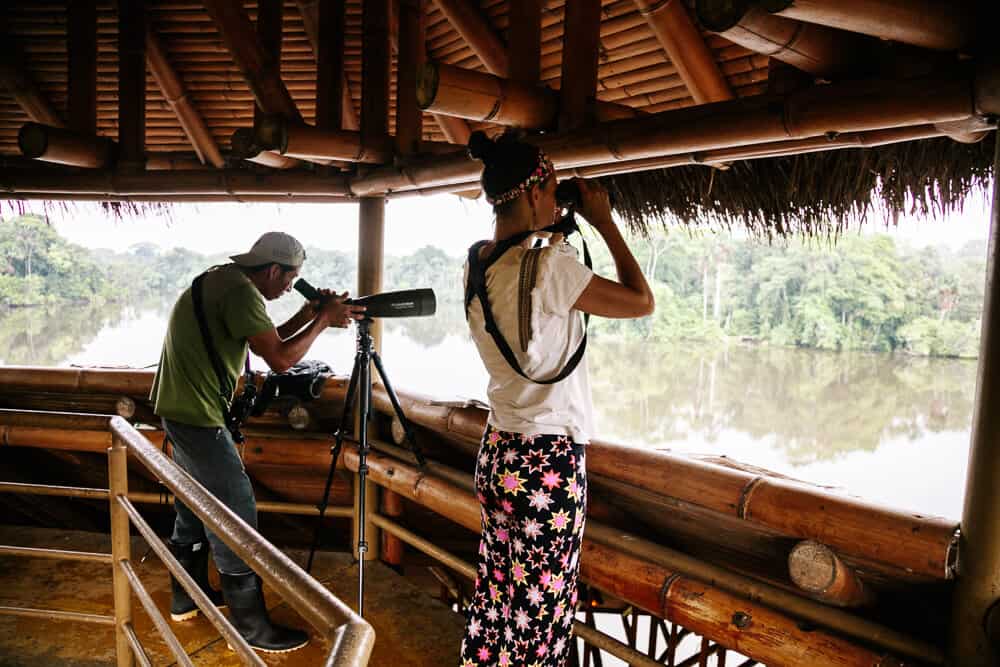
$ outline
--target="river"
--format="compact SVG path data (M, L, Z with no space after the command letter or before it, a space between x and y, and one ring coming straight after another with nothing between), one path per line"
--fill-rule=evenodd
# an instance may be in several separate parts
M885 354L837 353L731 344L710 346L646 341L621 341L596 338L589 342L588 351L599 437L632 445L720 455L807 481L837 487L859 497L918 512L958 519L961 513L976 376L975 360L919 358ZM151 304L137 307L80 305L0 311L0 364L61 366L88 365L145 367L156 364L170 304ZM382 356L393 386L443 398L485 398L486 375L466 333L458 305L446 304L435 319L386 320ZM332 330L322 335L307 357L326 361L338 373L348 373L354 359L354 331ZM271 311L277 319L295 308L297 297L287 297ZM262 360L254 359L254 369L265 369Z

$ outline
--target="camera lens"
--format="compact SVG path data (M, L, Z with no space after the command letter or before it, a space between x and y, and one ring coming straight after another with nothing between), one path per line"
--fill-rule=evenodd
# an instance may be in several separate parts
M569 179L558 183L556 188L555 197L558 204L565 208L574 208L582 206L582 197L579 185L574 179Z

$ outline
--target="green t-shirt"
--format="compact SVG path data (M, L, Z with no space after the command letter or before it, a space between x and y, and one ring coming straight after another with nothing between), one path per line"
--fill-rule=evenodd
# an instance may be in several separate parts
M210 427L224 426L224 416L218 379L213 367L196 317L190 287L181 294L172 311L150 397L158 416L193 426ZM233 263L209 269L202 283L202 301L206 320L226 376L226 390L230 402L248 350L248 338L275 327L267 313L262 295L245 274Z

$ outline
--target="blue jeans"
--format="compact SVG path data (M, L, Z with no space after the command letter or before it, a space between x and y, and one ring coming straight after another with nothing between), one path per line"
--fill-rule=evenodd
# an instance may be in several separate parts
M198 427L163 419L163 426L171 442L174 461L220 501L256 530L257 524L256 504L252 487L229 431L225 428ZM208 539L217 568L222 574L237 575L249 573L252 569L214 534L206 530L201 520L181 502L174 500L176 515L172 539L177 544L194 544Z

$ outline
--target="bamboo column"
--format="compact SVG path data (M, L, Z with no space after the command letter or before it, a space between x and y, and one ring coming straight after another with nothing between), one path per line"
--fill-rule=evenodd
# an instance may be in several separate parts
M257 0L257 16L255 28L258 42L261 48L268 56L277 69L280 77L280 69L283 32L283 0ZM254 106L254 126L256 127L265 114L259 103Z
M694 25L682 0L635 0L663 48L676 68L692 97L698 104L733 99L733 94L700 33Z
M1000 396L1000 180L994 179L989 249L976 395L961 533L959 574L953 600L949 647L952 664L964 667L986 667L1000 664L1000 637L987 635L986 627L996 627L996 617L1000 596L1000 458L1000 415L995 408ZM994 173L1000 173L1000 140L995 151Z
M318 61L321 49L328 48L326 42L330 41L325 35L327 30L339 30L343 34L343 21L332 26L320 27L328 20L323 17L323 4L328 0L296 0L303 20L303 26ZM341 92L338 98L331 100L331 104L336 104L338 99L341 111L342 125L334 129L360 130L360 124L352 100L348 80L342 67L332 74L340 77ZM343 12L344 0L333 0L328 7L328 16L336 16L337 12Z
M131 593L129 583L121 566L130 559L130 522L125 510L118 501L119 496L128 497L127 450L125 444L116 437L108 449L109 471L109 498L112 540L112 569L117 667L131 667L134 663L134 658L127 636L127 628L132 624Z
M67 9L67 45L68 67L67 115L69 128L86 135L97 135L97 12L96 3L91 0L71 0ZM61 124L38 120L51 125Z
M216 143L204 120L189 98L183 84L168 59L167 54L151 26L147 26L146 38L147 56L150 70L168 104L174 112L199 159L202 163L209 162L218 169L224 167L224 160Z
M145 163L146 60L146 13L145 0L133 0L119 3L118 62L119 147L119 162L125 169L143 170Z
M942 2L938 0L768 0L766 7L782 16L800 20L936 50L951 51L968 47L973 37L976 21L973 12L974 2Z
M541 0L509 0L508 59L511 79L528 85L537 85L540 74L541 28Z

